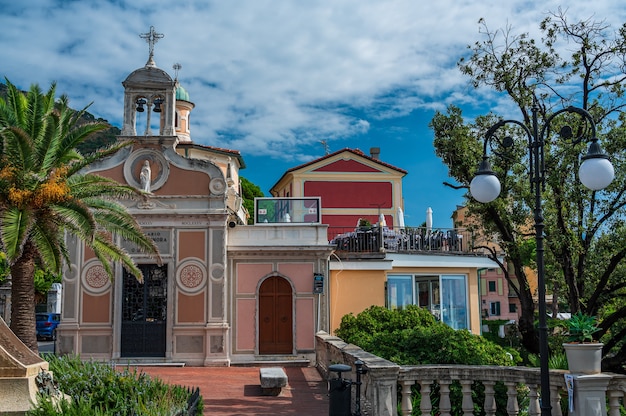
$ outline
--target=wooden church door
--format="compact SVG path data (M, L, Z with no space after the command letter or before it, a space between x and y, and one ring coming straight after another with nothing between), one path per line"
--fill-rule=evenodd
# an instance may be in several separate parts
M265 280L261 285L259 292L259 354L293 354L293 302L292 289L290 283L284 278L278 276L274 276Z

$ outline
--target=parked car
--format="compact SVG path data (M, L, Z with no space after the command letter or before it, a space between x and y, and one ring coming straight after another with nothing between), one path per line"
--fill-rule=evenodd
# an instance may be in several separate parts
M36 333L38 339L45 339L56 340L56 329L60 321L60 314L56 313L36 313Z

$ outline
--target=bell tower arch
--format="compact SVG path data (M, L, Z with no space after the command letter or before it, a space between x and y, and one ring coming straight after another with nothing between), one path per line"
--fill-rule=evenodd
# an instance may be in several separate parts
M175 136L176 82L163 70L157 67L153 59L154 45L163 35L155 32L151 26L151 32L139 36L146 39L150 46L150 54L145 66L132 72L122 83L125 89L124 98L124 118L121 136ZM145 122L145 127L137 125L138 113L146 115L140 119Z

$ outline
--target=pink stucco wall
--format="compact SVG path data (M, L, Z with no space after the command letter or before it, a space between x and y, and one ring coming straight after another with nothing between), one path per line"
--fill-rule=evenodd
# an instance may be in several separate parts
M279 273L290 278L295 288L296 293L308 293L312 292L313 282L313 263L278 263L278 270Z
M235 321L237 326L236 329L236 342L235 349L239 351L248 350L255 350L255 344L256 323L255 319L256 315L255 311L256 307L256 299L237 299L236 304L236 316Z
M260 264L257 263L253 264L237 264L237 294L255 294L256 292L258 283L260 278L271 273L273 269L271 264Z
M299 350L313 350L315 345L315 339L314 316L315 311L314 298L302 298L296 300L296 348Z

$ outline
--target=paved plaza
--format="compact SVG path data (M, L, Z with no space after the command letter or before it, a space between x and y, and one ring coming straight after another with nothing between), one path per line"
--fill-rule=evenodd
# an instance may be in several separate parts
M327 384L315 367L285 367L284 369L288 377L288 384L278 396L265 396L261 395L259 372L259 367L138 367L138 369L152 376L156 376L168 383L192 387L199 387L204 400L204 414L213 416L224 415L232 416L245 415L295 415L304 416L311 415L320 416L328 414L328 405Z

